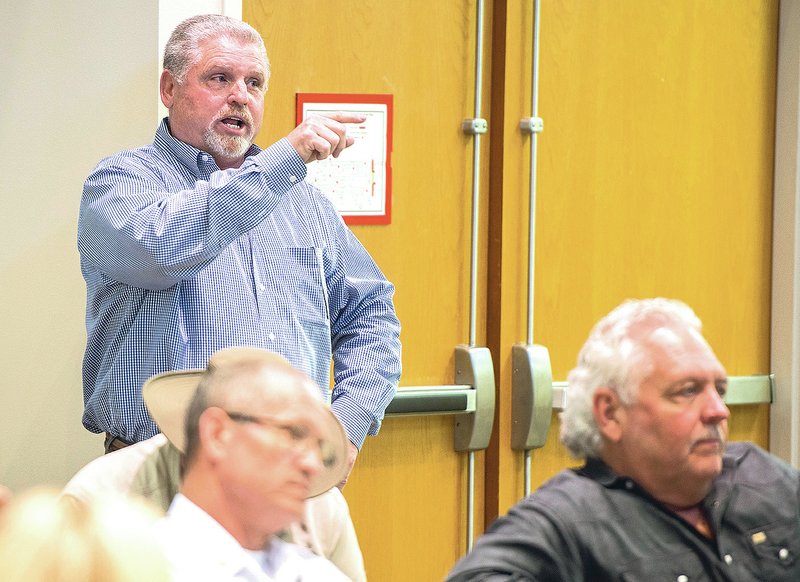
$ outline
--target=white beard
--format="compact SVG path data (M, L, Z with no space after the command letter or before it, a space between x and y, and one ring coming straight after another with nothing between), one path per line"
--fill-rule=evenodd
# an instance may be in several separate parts
M209 127L204 134L204 140L205 144L212 156L228 159L238 159L244 156L253 142L249 138L234 136L222 136Z

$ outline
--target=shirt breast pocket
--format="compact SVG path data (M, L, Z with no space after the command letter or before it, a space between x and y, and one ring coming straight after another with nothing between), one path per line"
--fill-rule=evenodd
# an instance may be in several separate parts
M766 526L754 529L748 532L755 561L754 570L765 580L800 580L800 563L797 559L800 555L800 527L794 519L793 521L772 523Z
M674 554L655 556L625 564L618 579L625 582L662 581L691 582L706 581L710 580L709 576L701 561L695 553L677 550Z
M258 293L258 302L264 336L267 340L267 347L281 353L294 365L306 373L324 389L330 384L331 338L331 327L327 283L325 273L325 249L315 247L273 247L263 249L263 255L255 257L254 268ZM323 390L324 396L328 396L327 390Z
M312 247L290 247L288 248L273 248L266 251L264 259L265 267L258 275L279 311L286 311L283 316L321 323L325 322L326 327L329 319L328 292L324 269L323 249Z

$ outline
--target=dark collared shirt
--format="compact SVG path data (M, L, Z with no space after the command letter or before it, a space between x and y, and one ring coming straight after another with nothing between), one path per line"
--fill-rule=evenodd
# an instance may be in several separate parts
M723 469L703 503L717 536L713 541L701 535L688 523L650 497L634 481L614 474L603 462L590 459L582 469L563 471L498 519L476 543L473 550L456 565L447 580L453 582L469 580L490 581L524 580L584 582L620 581L652 582L669 581L800 581L800 475L798 471L750 443L731 443L723 459Z

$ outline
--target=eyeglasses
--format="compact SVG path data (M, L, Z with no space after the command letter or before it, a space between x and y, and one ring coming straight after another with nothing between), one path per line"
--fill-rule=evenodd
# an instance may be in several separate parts
M323 439L318 439L309 433L308 428L290 423L282 423L273 417L265 415L253 415L223 410L232 421L243 423L252 423L261 426L275 428L283 432L297 453L317 452L324 466L330 469L336 462L336 454L331 443Z

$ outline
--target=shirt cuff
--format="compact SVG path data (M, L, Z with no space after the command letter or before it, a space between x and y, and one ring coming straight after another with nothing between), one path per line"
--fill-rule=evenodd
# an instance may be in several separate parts
M283 138L276 143L254 156L253 160L259 169L267 170L267 182L272 191L284 194L298 183L304 179L307 173L306 166L302 159L286 138Z
M365 410L348 398L343 396L335 400L331 405L331 409L343 425L349 439L357 448L361 448L367 435L373 427L374 421L373 415ZM376 426L372 434L377 432Z

